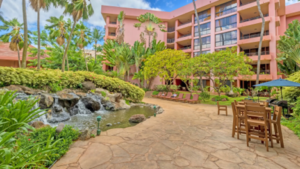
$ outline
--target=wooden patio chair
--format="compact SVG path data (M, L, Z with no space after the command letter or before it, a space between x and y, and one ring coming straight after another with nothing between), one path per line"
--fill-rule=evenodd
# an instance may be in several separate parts
M157 97L160 98L166 97L167 92L166 94L166 92L161 92L163 93L159 96Z
M178 101L178 100L183 98L183 93L178 93L180 94L176 97L171 98L170 100L174 101Z
M268 117L265 107L251 106L247 106L246 104L245 113L246 131L246 135L247 145L249 148L249 139L255 139L260 140L264 142L266 147L266 150L269 151L269 138L271 142L271 146L273 146L272 138L271 133L272 133L272 129L269 124ZM257 126L263 130L256 130ZM254 118L256 119L250 118L254 116L255 117L261 117L259 118Z
M227 110L227 106L223 105L221 105L220 106L219 101L217 101L218 110L218 114L219 116L221 111L225 111L226 113L226 117L228 115Z
M273 118L271 120L271 124L273 124L274 128L275 132L274 130L274 135L272 135L272 139L276 140L278 144L280 142L282 148L284 148L283 136L282 134L281 125L280 123L282 111L282 107L278 106L275 106L275 110L273 116Z
M191 93L190 95L189 93L185 95L185 98L179 99L177 100L179 101L186 102L186 100L190 99Z
M232 137L236 136L235 135L235 133L237 133L237 137L239 140L239 134L246 134L246 131L244 122L244 118L241 114L240 116L236 106L237 104L236 105L233 101L231 104L233 112L233 122L232 133Z
M163 99L170 99L172 95L172 92L168 92L166 97L163 97Z
M252 102L246 102L246 106L256 106L260 107L261 106L260 103Z
M152 95L152 97L157 98L162 95L162 92L159 92L158 95Z
M198 94L194 94L193 97L193 99L188 99L187 102L190 103L196 104L199 100L199 95Z

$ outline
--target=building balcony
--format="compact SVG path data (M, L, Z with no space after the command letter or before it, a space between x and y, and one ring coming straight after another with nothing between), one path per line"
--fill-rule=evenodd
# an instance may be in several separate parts
M271 56L269 52L270 51L263 51L261 52L261 56L260 60L263 61L271 61ZM245 55L247 55L251 60L252 58L253 62L257 62L258 60L258 52L253 52L249 53L245 53Z
M244 12L248 12L254 9L251 8L256 8L257 10L257 4L256 0L247 1L243 2L245 0L240 0L240 5L237 9L237 11L241 13L241 12L243 13ZM266 5L267 7L270 2L270 0L260 0L260 4L261 8L265 8Z
M178 50L180 50L184 51L186 53L191 53L192 51L191 46L185 46L187 47L183 47Z
M192 21L188 21L190 22L183 23L179 25L178 24L177 30L180 30L185 28L192 27Z
M174 33L175 31L175 27L171 27L167 29L167 32L170 33Z
M111 22L107 24L107 27L110 28L117 28L117 22Z
M167 43L174 43L175 41L175 39L173 38L171 39L167 39Z
M257 48L260 40L260 33L256 33L254 34L253 34L241 36L240 40L238 40L237 44L242 48L246 49ZM271 41L271 35L270 37L269 33L265 33L262 40L263 41L262 46L263 47L269 46L269 42Z
M185 34L187 35L182 35L179 37L178 37L176 41L179 42L183 41L190 40L192 39L192 35L190 34Z
M259 17L258 19L256 16L256 19L249 20L244 22L238 23L237 26L242 33L247 34L252 32L261 30L262 23L262 19ZM269 16L267 16L263 19L265 19L265 30L268 30L269 28L269 23L271 19Z

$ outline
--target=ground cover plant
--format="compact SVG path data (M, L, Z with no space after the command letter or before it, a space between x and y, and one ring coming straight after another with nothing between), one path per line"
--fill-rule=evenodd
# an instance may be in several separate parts
M85 81L92 81L96 86L101 88L106 89L111 92L122 93L123 97L129 100L134 102L138 102L142 100L145 94L144 90L136 86L124 81L117 78L113 78L91 72L83 71L72 72L72 71L61 72L60 70L42 70L38 71L30 69L20 69L16 68L0 67L0 83L2 86L15 85L23 85L28 86L34 88L41 88L41 89L45 86L49 86L55 84L64 88L77 88Z

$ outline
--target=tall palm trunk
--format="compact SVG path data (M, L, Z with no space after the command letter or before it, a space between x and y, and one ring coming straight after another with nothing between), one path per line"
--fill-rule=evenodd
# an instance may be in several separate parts
M256 0L258 8L259 13L261 18L262 18L262 26L261 28L260 39L258 53L257 69L256 85L257 84L259 84L259 80L260 68L261 50L262 46L262 42L264 34L265 21L262 11L261 12L260 1L258 0Z
M62 72L66 71L65 70L65 62L67 55L68 49L70 45L70 41L71 41L74 30L76 25L77 21L74 21L70 34L68 41L67 40L67 45L64 52L62 63Z
M37 23L38 37L38 61L37 70L40 70L40 0L38 0L37 3L37 10L38 8L37 15Z
M21 62L20 57L19 44L17 44L18 58L19 69L20 67L21 69Z
M196 6L195 1L196 0L193 0L193 4L196 18L197 18L197 25L199 37L200 52L200 56L202 53L202 41L201 37L200 24L198 15ZM203 92L204 90L202 77L200 74L200 83L201 91Z
M97 47L97 41L95 41L95 67L97 63L97 51L96 53Z
M26 68L26 62L27 54L28 38L28 32L27 21L26 6L26 1L24 0L22 0L22 7L23 15L24 31L24 44L23 48L22 63L22 68Z
M86 56L84 48L83 49L83 53L85 61L86 69L88 71L89 71L88 68Z

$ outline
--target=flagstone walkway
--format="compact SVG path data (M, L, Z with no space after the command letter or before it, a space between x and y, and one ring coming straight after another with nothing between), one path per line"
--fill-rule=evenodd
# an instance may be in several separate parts
M101 136L85 141L78 141L73 144L67 154L60 159L51 169L154 169L158 168L163 169L196 169L209 168L213 169L217 168L232 169L300 169L300 140L287 127L282 127L283 131L285 148L280 148L279 144L275 143L274 148L270 148L268 153L263 144L256 142L251 142L247 148L245 139L242 135L240 140L231 137L232 119L232 111L229 107L229 115L217 115L217 106L201 104L194 105L151 98L145 98L143 102L158 104L164 108L164 113L146 120L146 121L135 126L123 129L112 129L102 133Z

